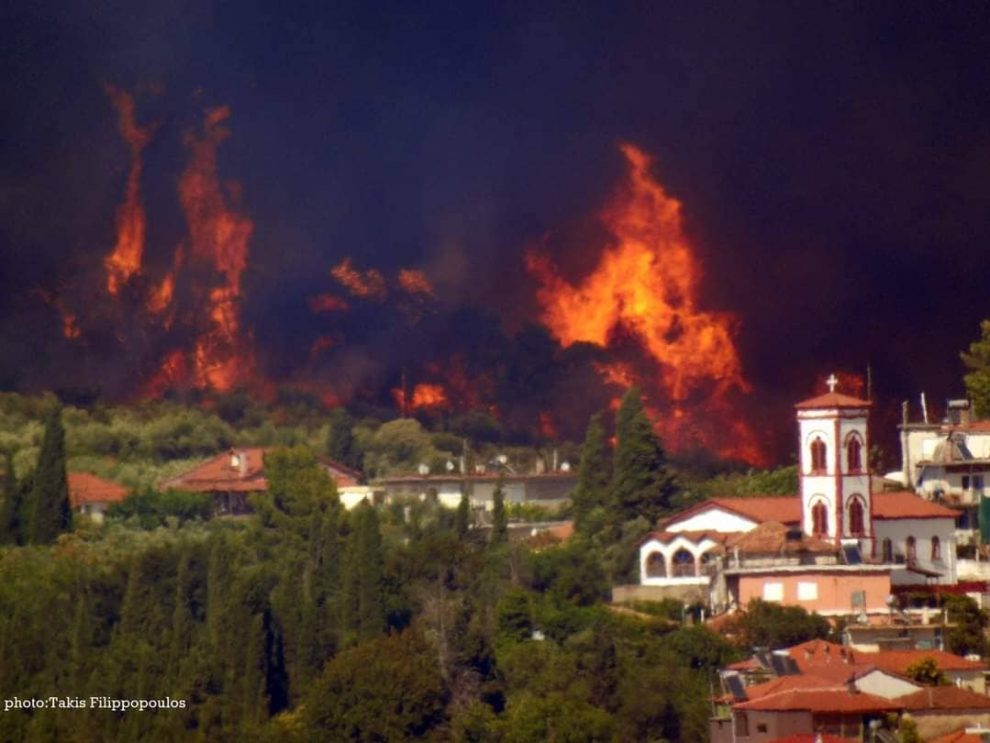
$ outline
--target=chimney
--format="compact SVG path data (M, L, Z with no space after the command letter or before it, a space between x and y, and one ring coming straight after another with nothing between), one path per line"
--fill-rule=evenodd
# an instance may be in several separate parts
M239 461L238 469L240 477L245 477L247 472L247 453L245 450L241 450L238 455L238 463Z

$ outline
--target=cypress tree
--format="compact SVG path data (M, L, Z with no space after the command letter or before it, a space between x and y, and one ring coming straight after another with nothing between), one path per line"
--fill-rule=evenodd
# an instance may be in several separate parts
M461 498L456 513L455 527L457 535L462 538L466 536L470 525L470 504L466 489L462 484L461 493Z
M604 506L609 485L610 473L607 445L601 414L595 414L589 421L582 449L579 471L578 482L572 497L575 528L579 531L585 531L588 525L587 520L588 515L595 507Z
M71 529L71 513L69 504L65 456L65 437L60 406L54 406L47 416L43 441L39 454L31 496L30 541L36 544L52 544L59 534Z
M0 508L0 544L16 544L20 542L22 499L14 468L12 451L8 450L5 453L3 502Z
M642 515L652 526L658 518L669 510L677 488L673 475L668 469L665 454L644 409L639 389L633 386L624 396L617 414L616 425L617 442L614 461L614 467L609 497L612 523L615 528Z
M493 520L492 543L497 544L504 543L507 539L508 530L507 517L504 499L504 481L502 476L500 475L497 482L493 497Z
M348 545L343 595L343 609L342 624L349 638L359 641L373 637L385 630L386 618L383 575L384 571L384 557L377 513L374 508L363 502L353 513L355 521L354 527L348 539Z
M333 409L329 416L329 429L327 443L327 453L330 458L339 463L356 468L360 466L360 456L354 443L353 430L354 421L345 408L339 407Z

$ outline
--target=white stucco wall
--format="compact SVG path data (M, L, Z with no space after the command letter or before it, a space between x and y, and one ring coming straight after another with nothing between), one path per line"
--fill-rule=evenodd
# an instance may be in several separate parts
M716 506L713 506L680 520L674 520L667 523L664 530L675 532L714 530L725 533L748 532L757 526L756 522L752 520L727 511Z
M950 518L935 518L931 519L892 519L875 521L878 556L882 555L883 539L891 539L895 556L907 556L907 538L913 535L916 541L917 565L923 569L938 571L944 575L937 582L941 584L956 583L956 557L954 520ZM892 573L892 583L897 584L928 583L925 577L901 569ZM942 560L933 563L931 559L931 543L934 536L939 538L941 549Z

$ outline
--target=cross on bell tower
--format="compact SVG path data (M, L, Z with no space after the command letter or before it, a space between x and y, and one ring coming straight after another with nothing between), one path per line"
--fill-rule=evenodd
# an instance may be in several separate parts
M826 380L826 384L829 388L829 393L834 393L835 389L839 382L838 377L837 379L833 372Z

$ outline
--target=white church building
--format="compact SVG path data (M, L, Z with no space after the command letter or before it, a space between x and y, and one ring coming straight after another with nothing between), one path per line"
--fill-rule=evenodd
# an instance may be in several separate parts
M891 585L955 584L956 580L955 520L960 513L909 491L873 492L880 479L872 476L868 466L870 402L838 392L833 375L827 393L798 403L795 407L798 431L799 492L794 496L738 497L713 498L697 504L667 519L641 543L639 558L641 586L693 586L708 591L712 606L740 604L753 595L828 611L830 601L834 612L856 609L881 610Z

